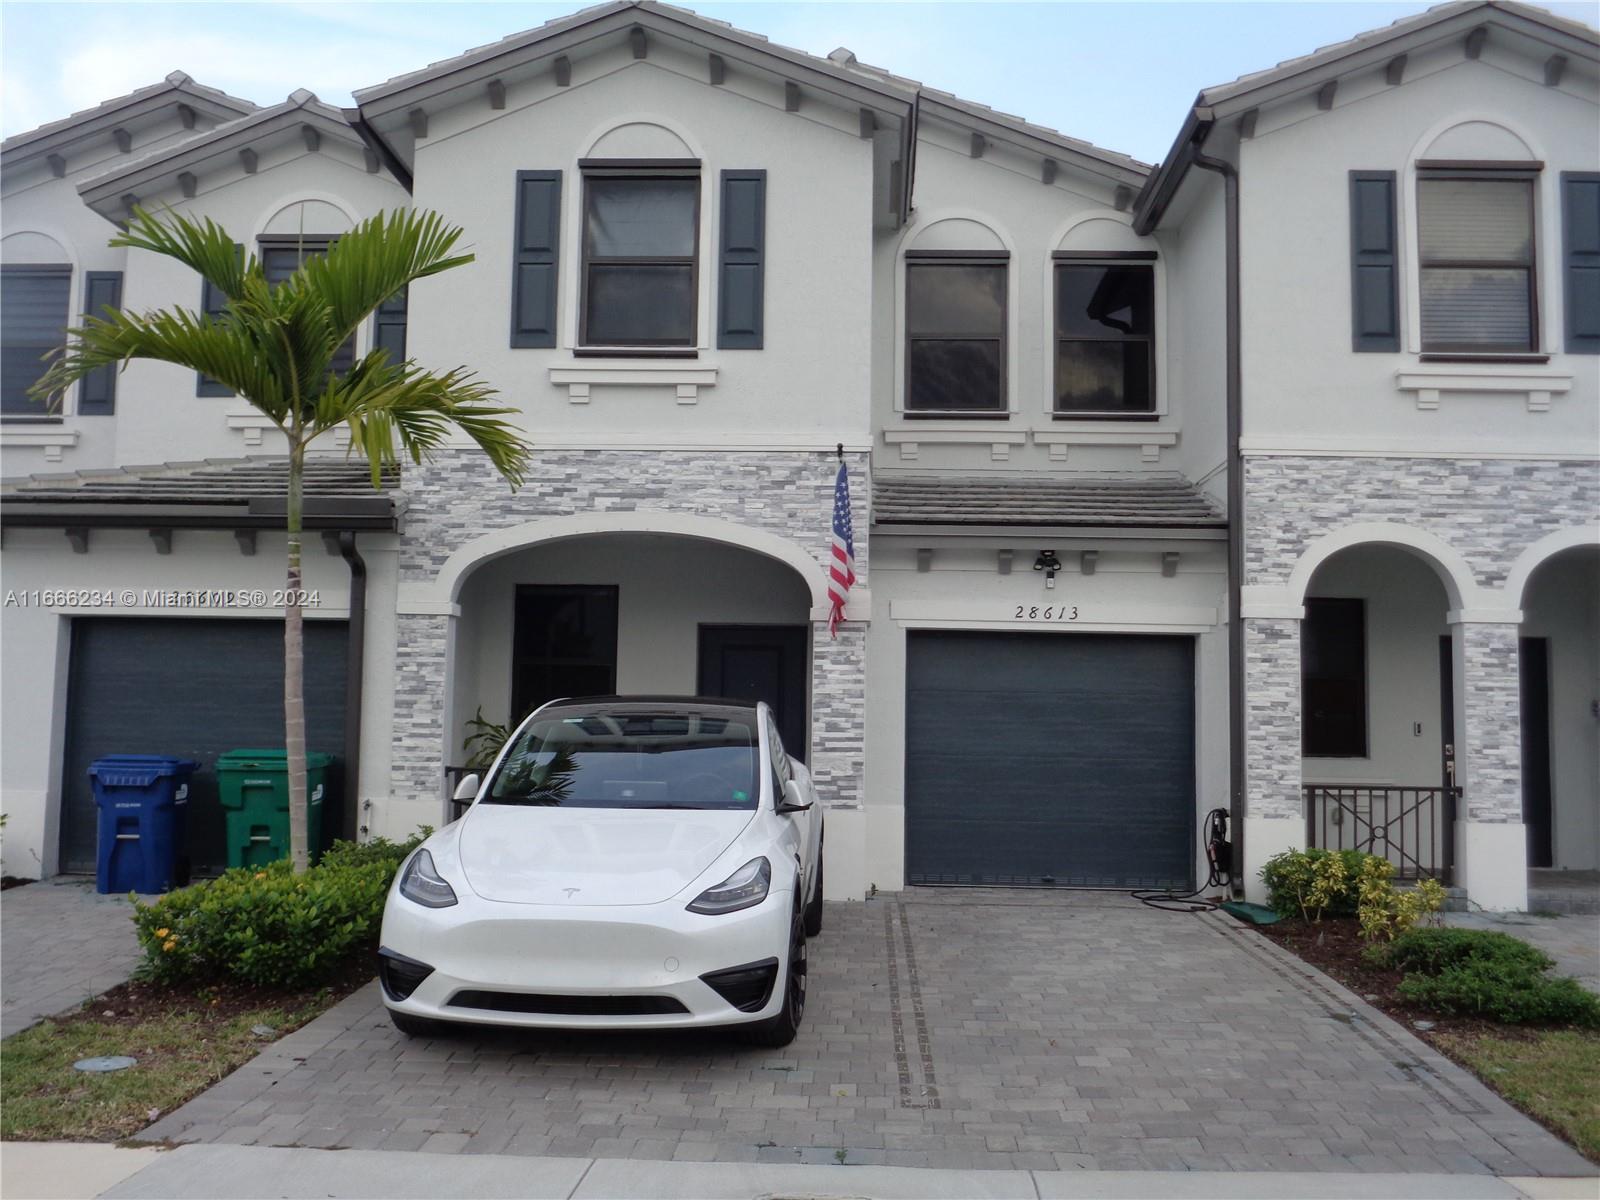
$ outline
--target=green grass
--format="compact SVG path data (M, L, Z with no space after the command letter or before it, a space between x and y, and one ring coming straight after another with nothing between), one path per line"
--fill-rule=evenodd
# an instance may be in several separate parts
M1549 1029L1516 1036L1448 1034L1436 1038L1453 1058L1472 1070L1502 1096L1562 1136L1589 1159L1600 1161L1600 1032Z
M163 1115L253 1057L271 1040L249 1032L258 1023L284 1032L299 1025L332 1002L331 998L294 1012L268 1006L218 1021L202 1011L183 1009L132 1024L86 1018L42 1022L0 1042L0 1138L15 1140L115 1140L135 1133L152 1122L151 1109ZM99 1075L75 1071L73 1061L98 1055L130 1055L139 1060L135 1068Z

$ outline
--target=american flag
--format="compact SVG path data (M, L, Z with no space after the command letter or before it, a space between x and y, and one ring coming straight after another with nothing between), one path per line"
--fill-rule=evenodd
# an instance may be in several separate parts
M832 521L832 554L829 572L828 592L831 604L831 611L829 623L830 635L836 638L838 625L844 618L844 609L850 588L855 583L853 533L847 467L841 461L836 479L835 498Z

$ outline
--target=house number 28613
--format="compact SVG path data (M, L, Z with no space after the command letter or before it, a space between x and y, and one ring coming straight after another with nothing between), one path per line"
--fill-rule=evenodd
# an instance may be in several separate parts
M1029 606L1019 605L1015 608L1014 619L1039 620L1051 621L1055 620L1068 621L1077 620L1079 616L1078 607L1073 605L1051 606Z

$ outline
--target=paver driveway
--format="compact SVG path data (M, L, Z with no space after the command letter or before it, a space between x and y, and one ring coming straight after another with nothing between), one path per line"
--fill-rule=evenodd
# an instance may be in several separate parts
M9 1036L48 1016L74 1009L85 1000L127 980L142 955L132 921L133 909L127 895L97 895L92 880L65 876L0 892L0 996L3 1000L0 1036Z
M1110 894L985 891L917 891L827 908L827 927L812 953L811 1000L800 1039L782 1051L752 1050L717 1036L474 1032L432 1041L406 1041L390 1027L373 984L143 1134L192 1141L700 1160L834 1162L956 1167L1347 1170L1591 1175L1595 1168L1370 1007L1225 916L1164 914Z

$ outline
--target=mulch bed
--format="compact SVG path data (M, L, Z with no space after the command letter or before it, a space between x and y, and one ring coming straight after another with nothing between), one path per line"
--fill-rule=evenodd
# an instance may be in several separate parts
M1404 972L1368 964L1362 955L1369 943L1361 937L1357 919L1324 917L1320 922L1307 922L1299 918L1288 918L1269 926L1250 926L1333 978L1407 1028L1410 1032L1441 1049L1433 1034L1492 1034L1503 1037L1533 1036L1526 1030L1471 1017L1446 1015L1407 1002L1396 993ZM1432 1028L1417 1029L1415 1022L1432 1022Z
M58 1027L85 1021L131 1026L178 1011L203 1012L208 1023L221 1024L241 1014L271 1007L290 1012L299 1011L326 993L330 1006L376 977L371 961L352 962L327 984L297 989L275 989L235 982L158 984L134 980L109 989L79 1010L50 1018Z

